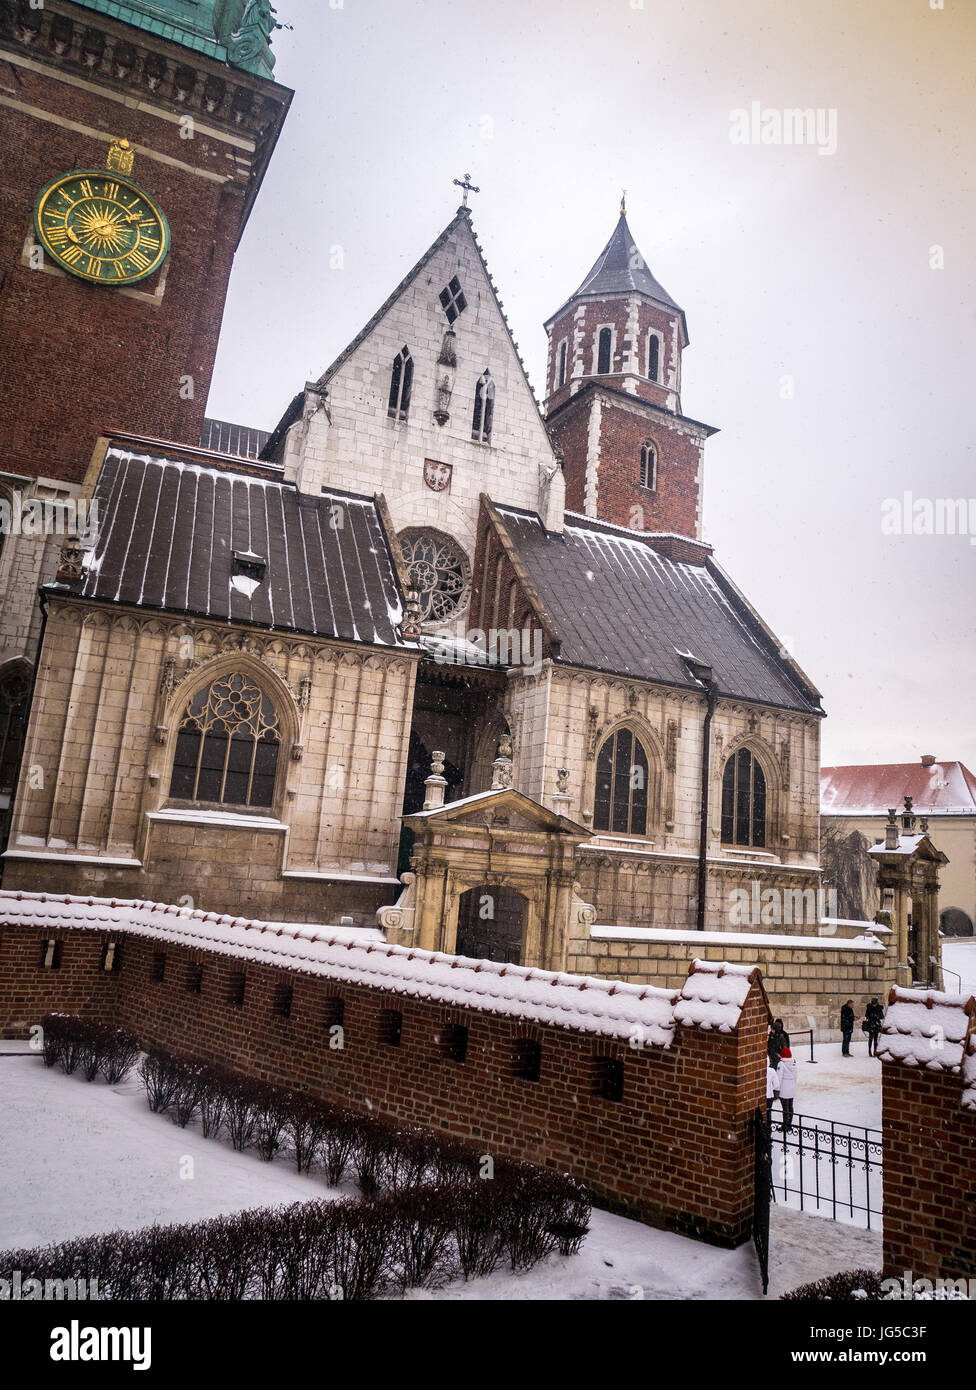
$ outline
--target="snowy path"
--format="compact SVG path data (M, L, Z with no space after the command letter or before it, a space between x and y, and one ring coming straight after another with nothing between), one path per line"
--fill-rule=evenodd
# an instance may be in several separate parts
M0 1055L0 1175L0 1248L37 1245L99 1231L198 1219L243 1208L306 1199L330 1192L318 1179L298 1176L283 1159L269 1164L150 1113L136 1077L115 1088L45 1068L37 1056ZM417 1290L411 1297L514 1299L760 1299L757 1261L751 1242L733 1251L719 1249L596 1210L582 1254L569 1260L556 1257L522 1276L503 1273L431 1293ZM854 1266L879 1266L880 1236L775 1207L772 1212L771 1297L823 1275ZM0 1053L22 1053L23 1043L3 1042ZM193 1160L193 1177L181 1177L186 1156Z

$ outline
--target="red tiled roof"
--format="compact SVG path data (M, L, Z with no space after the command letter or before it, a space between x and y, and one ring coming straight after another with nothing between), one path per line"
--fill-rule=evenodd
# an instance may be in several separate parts
M822 767L821 772L821 810L826 814L845 814L884 815L890 807L901 809L906 795L912 797L914 810L920 814L976 814L976 776L959 761L944 761L925 766L921 762L897 764Z

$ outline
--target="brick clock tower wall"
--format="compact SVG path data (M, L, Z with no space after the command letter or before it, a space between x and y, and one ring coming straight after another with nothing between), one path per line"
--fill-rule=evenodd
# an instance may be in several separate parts
M235 249L292 95L279 85L61 0L51 0L24 25L22 9L0 1L0 333L4 347L5 470L27 477L45 476L75 483L82 481L97 437L113 428L198 444ZM55 178L74 170L104 170L112 139L128 139L136 155L131 177L161 208L170 224L171 251L157 272L125 289L88 283L60 269L34 240L33 209L38 193Z

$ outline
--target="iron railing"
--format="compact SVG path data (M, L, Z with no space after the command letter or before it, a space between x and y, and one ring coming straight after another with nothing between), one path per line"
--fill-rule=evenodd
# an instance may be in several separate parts
M772 1128L772 1181L774 1196L785 1205L811 1211L871 1229L879 1226L882 1213L882 1134L880 1130L811 1116L795 1115L790 1129L783 1129L778 1106Z

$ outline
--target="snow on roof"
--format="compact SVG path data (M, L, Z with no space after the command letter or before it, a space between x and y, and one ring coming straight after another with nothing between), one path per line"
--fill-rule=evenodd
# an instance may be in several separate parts
M674 1012L675 1022L684 1027L699 1027L706 1030L716 1029L724 1033L732 1032L738 1024L741 1011L753 982L758 976L758 967L695 959L690 973L683 985Z
M970 1040L976 1005L972 997L929 990L894 987L891 991L877 1052L882 1061L900 1063L929 1070L959 1073ZM976 1069L967 1055L967 1061L976 1078Z
M103 931L119 930L186 947L436 1002L627 1040L639 1029L643 1043L669 1048L674 1032L677 991L465 958L356 938L349 930L330 926L287 926L137 900L100 899L0 891L0 925L39 927L45 930L82 929Z
M959 760L871 765L825 766L820 773L821 809L825 815L884 816L889 808L901 806L906 794L912 797L914 810L918 815L973 814L976 810L976 776Z

